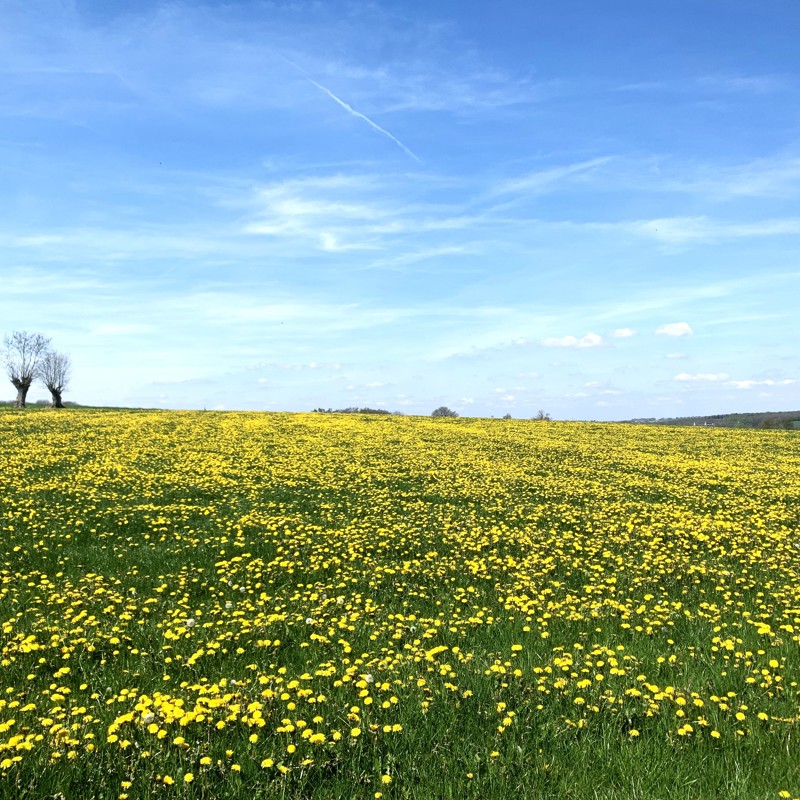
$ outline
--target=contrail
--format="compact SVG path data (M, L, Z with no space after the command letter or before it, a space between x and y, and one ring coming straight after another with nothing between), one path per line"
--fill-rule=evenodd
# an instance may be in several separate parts
M405 152L409 156L418 162L422 162L419 157L391 133L379 125L338 97L330 90L310 77L308 73L298 65L287 58L283 57L288 63L294 67L313 85L326 94L339 105L352 115L364 121L374 129L387 137Z

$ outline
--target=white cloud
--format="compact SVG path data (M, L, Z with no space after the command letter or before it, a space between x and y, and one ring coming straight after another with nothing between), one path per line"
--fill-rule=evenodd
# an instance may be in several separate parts
M621 328L614 330L610 335L615 338L627 338L631 337L635 335L635 331L630 328Z
M728 380L729 376L727 373L701 373L691 374L683 372L678 374L674 377L674 381L685 382L715 382Z
M591 332L580 338L570 335L559 338L552 337L542 340L541 344L546 347L588 348L595 347L602 345L603 341L602 337L592 332Z
M598 346L603 344L603 340L601 336L600 336L591 332L579 340L578 347L593 347Z
M689 324L685 322L677 322L663 325L656 329L655 333L658 335L664 335L674 337L687 335L691 335L693 331Z

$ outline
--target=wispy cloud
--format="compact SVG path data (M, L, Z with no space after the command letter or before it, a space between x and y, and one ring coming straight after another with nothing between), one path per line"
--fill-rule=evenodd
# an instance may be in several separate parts
M696 83L699 87L705 88L717 92L757 94L756 95L772 94L786 91L796 87L796 81L785 75L766 74L758 75L710 74L697 78Z
M662 190L687 192L707 197L716 201L725 201L743 198L783 198L794 196L800 184L800 158L792 154L779 154L736 164L673 164L670 169L657 184Z
M800 159L794 150L744 161L711 159L690 159L674 154L621 153L553 167L554 175L548 176L549 169L543 169L538 180L542 193L550 187L579 187L585 191L620 192L636 192L651 197L678 198L682 195L696 198L701 209L709 203L718 204L749 198L766 200L792 198L800 188ZM704 216L674 214L676 219L705 220ZM525 176L507 181L512 188L516 179L524 183ZM672 202L676 210L686 206L681 202ZM530 175L535 190L537 172Z
M697 217L667 217L644 220L624 221L609 223L586 223L587 226L595 229L622 232L653 239L663 243L679 245L709 243L738 239L794 235L800 234L800 218L785 218L771 219L752 222L726 222L714 220L704 216Z
M699 373L691 374L683 372L675 375L674 380L678 382L717 382L727 380L730 376L726 373Z
M361 242L343 243L339 237L328 232L323 232L319 234L320 242L320 247L323 251L332 253L349 252L364 250L376 250L381 248L378 245Z
M711 73L682 79L640 81L625 84L615 87L616 91L626 92L647 93L702 94L708 95L729 94L746 94L763 95L784 92L795 88L795 82L788 75L774 74L756 74L748 75L740 74Z
M467 256L476 254L479 250L473 245L467 243L459 245L446 245L429 247L423 246L391 257L376 259L365 265L364 269L371 270L402 271L408 266L422 262L429 261L445 257Z
M749 389L762 386L772 387L779 386L788 386L796 384L800 381L793 379L774 380L770 379L766 379L764 380L732 380L727 384L733 387L740 389Z
M133 324L103 324L94 329L90 333L91 336L126 336L151 333L157 329L151 325L131 323Z
M580 162L531 172L523 176L503 181L492 188L491 194L498 195L521 193L526 194L542 194L552 191L557 187L571 182L585 180L587 176L611 161L613 157L609 156L604 156Z

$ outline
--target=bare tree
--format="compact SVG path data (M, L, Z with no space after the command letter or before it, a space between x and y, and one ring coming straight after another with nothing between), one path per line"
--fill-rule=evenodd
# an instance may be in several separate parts
M4 337L4 348L3 357L9 379L17 390L15 406L19 408L26 406L26 397L31 385L36 377L42 360L48 350L51 340L40 333L23 331L15 331Z
M38 376L47 387L51 394L53 408L64 408L62 401L62 394L67 387L71 376L71 360L68 354L48 350L41 360L38 370Z

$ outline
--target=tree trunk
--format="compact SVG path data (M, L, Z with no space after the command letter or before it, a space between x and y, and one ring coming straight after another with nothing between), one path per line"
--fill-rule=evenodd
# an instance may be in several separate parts
M51 407L59 409L64 408L62 401L62 393L58 389L50 388L49 390L51 394L52 400Z
M12 383L17 390L17 396L15 402L15 408L22 408L26 407L26 397L31 385L32 381L28 381L16 379L12 379Z

